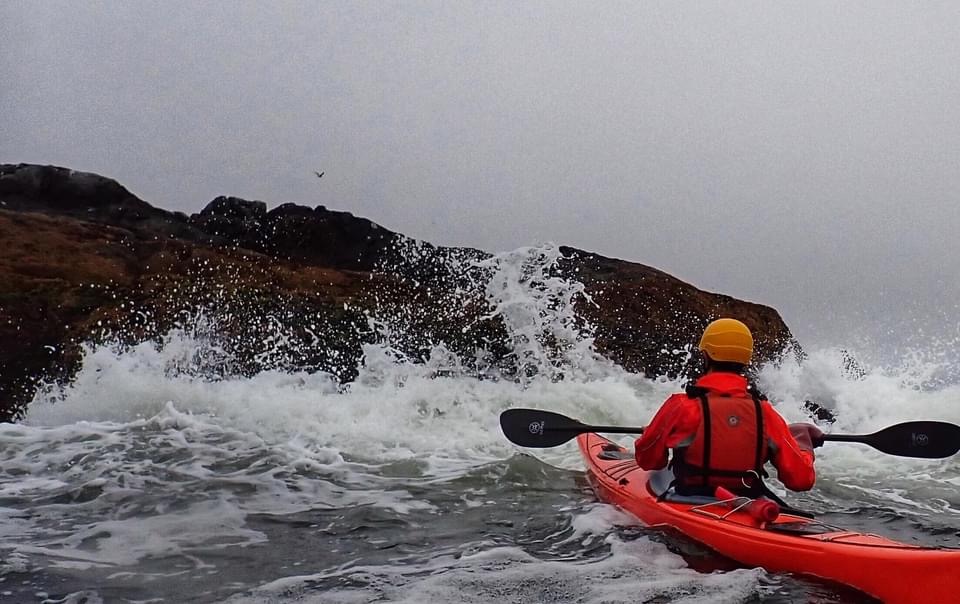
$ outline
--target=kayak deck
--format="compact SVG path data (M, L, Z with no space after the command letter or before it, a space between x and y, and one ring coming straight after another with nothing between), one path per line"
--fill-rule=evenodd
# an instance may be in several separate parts
M806 574L848 585L891 604L917 602L956 602L960 593L960 549L934 548L898 542L881 536L842 529L799 515L783 513L773 522L760 521L744 511L721 508L715 498L668 495L663 501L658 499L669 486L670 472L650 472L639 468L628 451L597 434L582 434L577 440L588 467L588 478L599 499L623 508L651 527L666 526L675 528L687 536L744 565L762 567L770 571Z

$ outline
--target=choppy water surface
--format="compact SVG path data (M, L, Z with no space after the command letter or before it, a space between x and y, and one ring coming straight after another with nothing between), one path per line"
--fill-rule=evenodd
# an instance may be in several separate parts
M739 567L678 536L649 531L615 508L597 502L583 480L582 463L574 446L523 452L504 440L497 422L501 410L521 406L548 408L592 423L642 425L678 383L633 376L593 354L589 338L570 330L570 304L547 305L549 312L526 312L546 295L569 301L569 284L551 283L528 291L514 266L532 253L521 251L498 259L503 268L491 279L490 298L517 334L518 358L537 361L537 334L546 331L569 342L563 379L548 371L524 381L478 379L439 345L427 364L406 362L386 344L368 347L359 378L344 389L324 375L274 372L247 378L210 380L197 371L181 372L185 359L208 343L188 331L171 333L162 345L147 344L131 349L91 348L74 383L35 400L24 423L0 425L0 600L14 602L411 602L865 602L868 598L839 586ZM926 544L960 545L960 473L955 460L920 461L885 456L863 446L831 443L818 451L818 489L790 499L835 523ZM821 350L804 363L764 368L760 380L789 420L804 420L802 401L814 397L837 410L836 432L869 432L895 422L921 418L960 422L959 389L945 385L931 391L920 386L926 368L922 362L895 370L869 367L854 376L840 351Z

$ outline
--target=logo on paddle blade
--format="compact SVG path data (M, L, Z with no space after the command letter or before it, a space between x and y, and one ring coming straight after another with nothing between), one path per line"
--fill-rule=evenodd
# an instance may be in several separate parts
M912 433L911 435L912 445L916 447L926 447L929 443L929 438L927 434L921 433Z
M528 429L531 434L536 434L543 435L545 425L545 421L535 421L530 423Z

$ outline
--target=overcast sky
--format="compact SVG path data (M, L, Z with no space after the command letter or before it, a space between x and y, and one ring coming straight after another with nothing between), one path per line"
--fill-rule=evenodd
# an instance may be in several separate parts
M221 193L265 201L271 206L290 201L346 210L415 237L446 245L466 245L497 251L549 240L655 266L706 289L773 305L805 343L842 343L865 334L905 340L919 326L960 338L960 2L513 2L5 2L0 7L0 162L50 163L111 176L155 206L194 212Z

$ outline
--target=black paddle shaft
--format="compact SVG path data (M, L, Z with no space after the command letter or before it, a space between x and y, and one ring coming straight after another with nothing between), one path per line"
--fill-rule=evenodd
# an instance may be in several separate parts
M960 426L941 421L912 421L891 426L870 435L854 435L828 434L823 436L823 441L864 443L890 455L930 459L950 457L960 451ZM641 434L645 428L639 427L592 426L554 412L532 409L509 409L501 414L500 423L505 436L512 442L520 446L535 448L546 448L560 445L583 433L604 433Z

